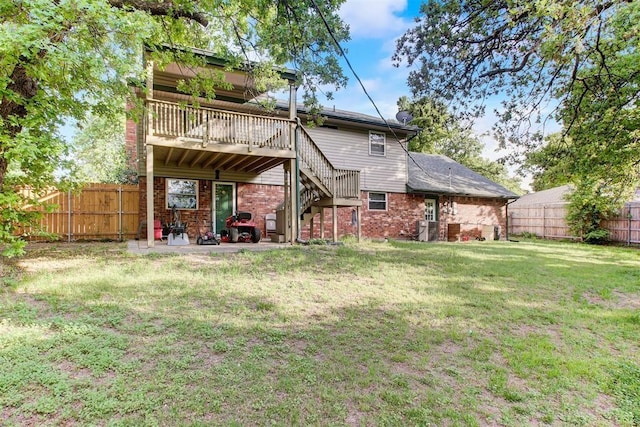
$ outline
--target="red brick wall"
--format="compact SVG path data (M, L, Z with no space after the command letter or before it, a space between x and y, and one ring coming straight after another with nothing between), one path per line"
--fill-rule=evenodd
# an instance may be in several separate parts
M256 224L264 235L265 231L265 216L270 213L275 213L277 208L284 200L284 186L264 185L241 183L237 183L237 207L238 211L245 211L251 213Z
M467 237L473 239L481 236L483 225L500 226L500 237L503 238L506 231L505 200L501 199L492 199L473 197L449 197L440 197L439 206L440 240L447 240L447 236L448 224L460 224L460 239Z
M424 218L424 197L410 194L392 193L387 193L387 211L368 210L367 192L362 192L361 197L363 201L363 205L361 209L362 233L362 238L378 239L389 238L394 239L401 238L415 231L417 221ZM338 238L346 236L357 236L357 224L353 222L356 208L346 207L338 209ZM304 239L320 237L320 214L314 217L314 235L310 237L310 225L305 226L301 231L301 237ZM325 208L325 238L332 238L332 208Z
M187 224L187 234L191 237L195 237L198 230L196 227L199 226L201 232L209 231L211 221L211 181L207 180L199 180L199 185L198 210L179 210L180 221ZM155 219L160 220L162 224L173 222L172 210L166 208L166 179L163 177L154 177L154 215ZM140 199L140 211L139 213L140 221L146 221L146 177L139 177ZM146 230L143 230L143 236L146 236Z
M403 237L410 233L415 233L417 221L424 219L424 196L398 193L387 193L387 210L383 211L369 210L367 203L368 194L363 192L362 196L363 202L363 217L362 221L363 235L369 238L390 238L394 239Z
M125 136L125 144L126 162L127 170L136 171L138 170L137 141L137 132L138 127L136 123L131 119L127 119L126 123ZM127 109L131 109L131 106L127 104Z
M424 219L424 196L398 193L387 193L387 211L368 210L367 192L362 192L363 205L361 209L362 231L362 238L379 239L388 238L395 239L408 237L416 232L416 222ZM483 225L499 225L502 239L506 229L505 200L467 197L456 197L440 196L439 201L439 239L446 241L448 225L452 223L460 224L460 238L475 238L481 235ZM237 183L237 210L251 212L253 218L263 233L265 228L264 219L267 213L274 213L284 199L284 187L280 186ZM196 218L203 232L211 222L211 180L199 180L199 210L180 210L181 221L187 223L187 231L190 236L196 236ZM165 178L157 176L154 180L154 215L164 223L172 222L171 210L166 208L166 199ZM346 207L338 209L338 238L349 236L357 236L357 224L353 222L355 215L355 208ZM146 177L141 177L139 182L140 190L140 221L146 220ZM320 214L314 216L314 233L311 237L309 224L301 229L301 239L320 238ZM325 208L324 237L328 239L332 238L332 208ZM455 209L450 208L455 201Z

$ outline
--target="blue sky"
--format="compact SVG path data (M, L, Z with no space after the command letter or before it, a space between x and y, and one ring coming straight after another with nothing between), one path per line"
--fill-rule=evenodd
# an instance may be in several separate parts
M419 14L421 0L346 0L340 11L341 18L350 26L351 40L342 46L347 52L347 57L380 111L385 118L393 118L397 112L397 101L400 96L411 96L411 92L407 85L408 69L404 67L397 68L393 67L391 58L395 50L395 42L406 30L415 26L415 19ZM374 107L368 99L350 70L345 63L344 70L349 79L348 87L334 93L334 99L329 101L322 100L324 106L378 116ZM487 110L487 115L476 122L474 130L485 144L484 156L493 160L505 155L505 151L497 151L497 142L487 134L495 120L492 105L499 105L497 100L490 101ZM525 179L524 186L528 185Z
M396 101L399 97L405 95L410 96L410 91L406 83L409 71L406 67L396 68L392 66L391 58L394 52L396 39L414 25L414 17L419 14L420 0L347 0L340 9L341 18L350 26L351 41L343 45L351 64L385 118L393 118L397 111ZM349 79L349 84L347 88L334 93L334 100L326 101L326 106L349 110L374 115L378 114L345 63L344 70Z

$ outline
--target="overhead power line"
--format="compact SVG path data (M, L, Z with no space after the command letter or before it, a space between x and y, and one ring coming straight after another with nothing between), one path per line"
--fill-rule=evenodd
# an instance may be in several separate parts
M323 22L324 25L328 33L335 44L344 60L358 82L364 93L375 109L378 115L392 134L401 147L416 166L428 176L433 179L433 178L412 156L410 151L400 141L400 139L388 122L381 113L375 102L368 92L362 81L352 65L344 50L338 41L332 29L328 23L323 13L316 3L316 0L310 0L311 3Z

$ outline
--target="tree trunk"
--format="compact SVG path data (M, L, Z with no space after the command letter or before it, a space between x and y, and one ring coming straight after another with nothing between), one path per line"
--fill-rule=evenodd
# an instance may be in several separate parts
M0 116L4 123L8 123L8 118L13 117L20 119L26 117L27 113L26 103L37 94L37 83L32 77L28 76L23 65L17 64L10 77L11 83L7 86L7 90L14 92L24 102L20 105L14 101L3 98L0 104ZM5 146L0 145L0 192L4 187L4 180L8 166L8 162L5 156L6 150ZM21 131L22 127L18 125L7 125L8 136L11 139L15 138Z

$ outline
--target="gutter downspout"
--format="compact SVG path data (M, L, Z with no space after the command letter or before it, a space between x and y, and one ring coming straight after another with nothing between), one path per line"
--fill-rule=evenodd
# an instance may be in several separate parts
M506 240L509 241L509 213L508 208L511 203L513 203L519 199L515 198L510 201L507 199L508 200L506 204L505 205L506 227L506 233L505 231Z

